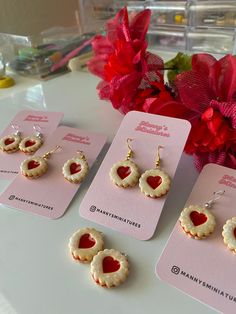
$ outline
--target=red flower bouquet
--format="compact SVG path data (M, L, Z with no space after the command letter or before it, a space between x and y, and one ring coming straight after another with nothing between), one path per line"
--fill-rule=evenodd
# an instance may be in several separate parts
M236 168L236 58L228 55L219 60L208 54L196 54L191 57L182 58L182 54L178 54L176 58L165 64L168 68L172 66L172 71L168 76L171 80L169 85L164 83L164 63L161 58L147 51L147 43L145 39L149 24L151 11L145 10L128 18L127 8L122 8L115 17L106 24L106 36L96 35L92 43L94 56L89 62L88 66L90 71L102 79L97 87L100 98L111 101L113 107L125 114L130 111L134 110L187 119L191 122L192 128L185 149L186 153L193 154L198 171L207 163L211 162L224 165L229 167Z

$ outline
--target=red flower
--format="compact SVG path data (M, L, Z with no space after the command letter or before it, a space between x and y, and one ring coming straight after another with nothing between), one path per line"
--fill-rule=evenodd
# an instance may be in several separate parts
M218 61L213 57L207 54L200 54L192 56L192 70L179 74L175 82L182 104L189 110L189 119L192 124L192 129L185 148L186 152L194 155L197 167L200 170L206 163L213 162L231 167L236 169L236 58L230 55L228 55Z

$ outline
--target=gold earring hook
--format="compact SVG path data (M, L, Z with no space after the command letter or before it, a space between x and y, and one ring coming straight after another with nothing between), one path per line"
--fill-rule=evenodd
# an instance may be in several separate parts
M46 153L41 157L46 160L49 159L52 154L59 149L63 148L62 147L58 145L56 145L56 147L52 150Z
M161 160L160 155L160 149L163 149L164 147L165 146L158 145L157 152L157 158L155 162L155 165L157 169L160 165Z
M126 142L129 150L128 151L127 156L126 154L126 159L127 161L134 156L134 153L131 148L130 143L133 139L129 138L127 138Z
M80 158L84 160L86 160L86 158L84 152L80 150L77 150L77 153L80 154Z
M216 192L212 192L214 193L212 194L216 196L204 204L205 208L211 208L214 203L222 197L222 196L225 192L225 190L220 190Z

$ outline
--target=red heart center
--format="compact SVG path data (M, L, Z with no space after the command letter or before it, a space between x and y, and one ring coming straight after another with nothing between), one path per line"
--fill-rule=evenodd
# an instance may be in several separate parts
M162 183L162 178L159 176L149 176L146 181L147 181L148 185L154 190Z
M236 227L234 230L234 235L236 239Z
M79 248L90 248L94 246L96 242L91 236L90 234L83 234L80 239L79 244Z
M81 171L81 165L76 163L72 163L70 166L70 171L71 175L75 174Z
M117 173L120 178L123 179L130 175L131 171L130 167L126 166L128 167L121 166L117 169Z
M7 138L4 142L5 145L9 145L15 142L15 139L13 138Z
M120 269L120 265L119 261L118 261L114 259L110 256L106 256L103 260L103 273L109 273L118 271Z
M194 225L194 226L198 226L205 223L207 220L207 216L205 214L197 212L198 211L192 211L190 214L190 218Z
M29 147L34 145L35 143L35 141L31 140L27 140L25 143L25 147Z
M28 170L30 170L38 167L40 164L39 162L32 160L30 162L29 160L27 167L28 165Z

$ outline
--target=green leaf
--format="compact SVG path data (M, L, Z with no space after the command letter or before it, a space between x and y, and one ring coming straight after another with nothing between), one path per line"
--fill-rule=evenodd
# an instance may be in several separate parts
M185 71L190 70L191 70L191 61L192 57L186 54L179 52L174 58L170 60L165 63L165 68L169 69L168 70L167 75L168 80L170 84L174 84L173 83L177 75Z

